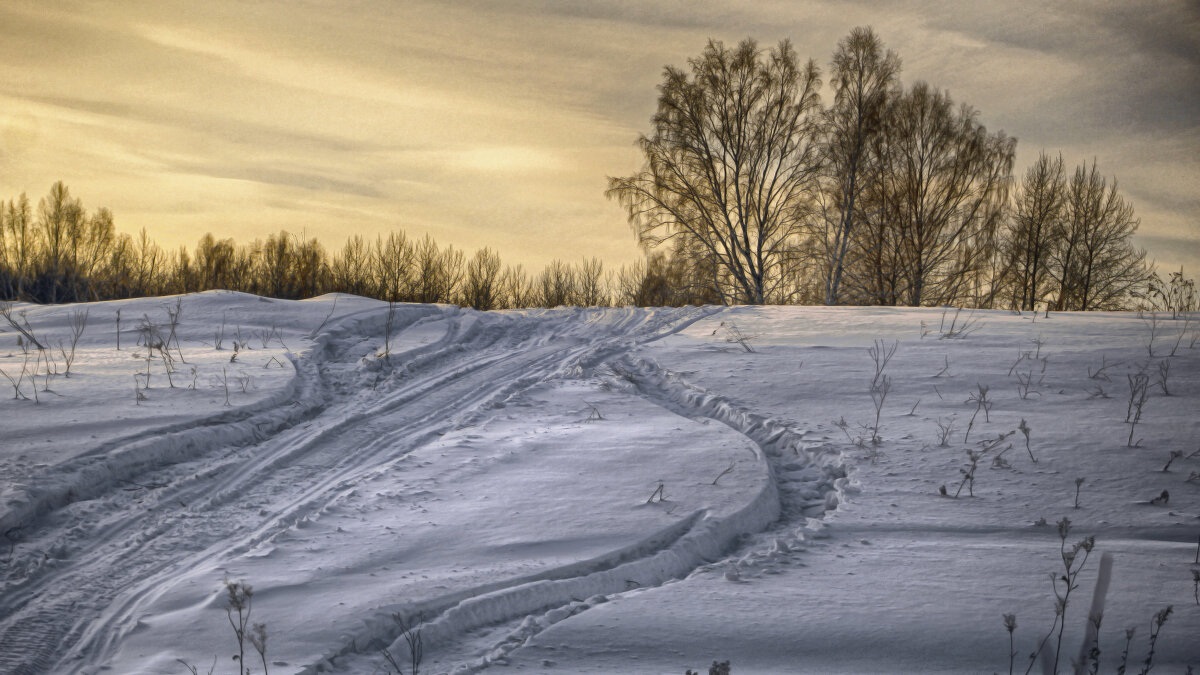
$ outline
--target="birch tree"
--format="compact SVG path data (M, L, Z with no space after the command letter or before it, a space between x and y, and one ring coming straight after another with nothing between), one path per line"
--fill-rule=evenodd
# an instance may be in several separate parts
M796 269L804 222L811 214L819 156L818 134L820 129L819 70L812 60L802 65L787 40L765 53L751 39L730 50L720 41L710 41L700 57L689 60L690 72L669 66L665 69L651 134L637 140L646 162L634 176L609 178L608 196L621 202L642 245L651 248L680 237L688 241L676 250L697 251L720 271L712 277L713 290L723 302L757 304L787 300L778 296Z

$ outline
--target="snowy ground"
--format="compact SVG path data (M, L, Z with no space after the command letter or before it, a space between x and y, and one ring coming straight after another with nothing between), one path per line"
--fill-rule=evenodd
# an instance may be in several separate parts
M1200 426L1200 323L1165 319L1152 323L1130 314L963 313L967 334L942 340L954 311L812 307L567 310L481 314L446 306L401 305L393 317L390 358L382 357L387 305L343 294L296 303L211 291L183 297L171 378L137 341L142 320L165 326L176 297L52 307L19 306L39 338L67 338L72 311L87 307L90 319L69 375L22 385L27 400L0 398L0 673L186 673L179 659L217 673L236 671L222 580L243 580L255 587L252 621L267 623L270 673L383 673L382 647L408 659L395 614L419 626L425 649L421 672L683 673L728 658L735 673L986 673L1007 671L1009 647L1001 615L1016 613L1017 671L1055 620L1050 573L1063 570L1056 521L1071 519L1068 545L1091 534L1096 542L1068 604L1060 670L1078 653L1102 553L1112 555L1113 571L1100 633L1100 672L1116 672L1128 627L1136 625L1130 672L1141 669L1155 611L1175 606L1157 644L1154 673L1200 666L1200 613L1193 577L1200 517ZM1151 383L1131 449L1128 444L1129 375L1144 369ZM876 382L889 381L876 433L871 391L875 340L895 353ZM0 335L0 369L15 377L26 359L8 328ZM972 485L959 490L969 450L986 448ZM973 416L982 384L991 408ZM121 309L121 351L116 349L116 310ZM748 335L750 352L728 337Z

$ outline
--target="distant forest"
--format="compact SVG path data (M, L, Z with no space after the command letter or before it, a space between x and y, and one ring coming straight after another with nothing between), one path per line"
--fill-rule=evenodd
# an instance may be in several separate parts
M0 300L64 303L226 289L294 300L337 291L397 302L451 303L483 310L570 305L798 304L939 306L1066 311L1147 308L1195 310L1195 284L1180 271L1163 281L1131 239L1139 225L1132 206L1093 161L1068 169L1062 157L1042 153L1018 180L1012 174L1017 139L984 128L976 111L923 81L905 89L899 79L901 60L868 28L856 28L836 46L828 75L833 98L826 107L820 99L821 73L814 60L802 64L788 41L766 52L749 39L731 49L715 40L685 69L666 67L650 135L637 139L646 163L635 175L609 178L608 195L624 208L646 256L633 265L607 271L600 260L554 261L537 273L503 263L497 252L483 247L472 254L397 230L371 240L354 234L336 251L285 231L246 244L205 234L193 249L164 250L146 234L119 234L107 208L89 213L61 181L34 208L24 194L0 205Z
M685 256L650 250L644 260L610 271L596 258L570 262L555 260L535 274L517 265L505 265L497 252L484 247L469 255L451 246L440 247L432 237L412 238L401 230L369 240L355 234L331 254L316 238L303 239L286 231L244 244L204 234L193 249L164 250L143 230L136 236L116 231L112 213L103 207L90 214L60 181L33 207L25 195L0 204L0 300L22 300L48 304L142 297L223 289L296 300L336 291L398 302L452 303L482 310L564 306L674 306L725 302L696 278L697 266ZM1071 293L1043 293L1054 309L1079 310L1194 306L1194 284L1177 272L1165 283L1147 269L1142 252L1125 247L1123 256L1105 262L1105 275L1114 269L1126 276L1096 284L1103 290L1084 302ZM1016 309L1030 306L1024 265L1010 259L1008 271L996 267L993 273L1007 281L993 292L960 294L950 299L965 307ZM823 304L821 278L798 274L787 304ZM1019 221L1015 215L998 250L1018 252ZM873 297L846 298L841 304L908 304L899 301L872 303ZM927 298L924 305L941 304L939 298ZM1046 275L1062 287L1052 272Z

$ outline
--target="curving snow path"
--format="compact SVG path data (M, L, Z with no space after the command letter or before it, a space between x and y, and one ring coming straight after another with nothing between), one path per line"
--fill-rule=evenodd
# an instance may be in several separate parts
M555 611L564 618L626 591L660 585L721 557L742 534L763 529L781 513L772 457L791 441L786 431L733 413L717 399L692 396L644 361L627 360L629 351L682 329L715 310L586 310L485 314L438 306L402 306L395 314L390 356L379 355L387 307L353 298L292 303L211 292L184 298L180 353L202 371L196 388L151 386L143 404L116 393L132 369L115 358L115 311L149 317L171 300L95 304L72 378L52 378L53 400L5 402L12 415L2 455L9 473L0 520L12 543L0 598L0 643L20 646L0 653L0 672L161 672L181 669L177 659L203 666L230 649L221 579L242 579L256 588L254 617L268 624L273 672L371 669L380 663L378 649L397 640L393 612L421 621L428 667L476 671L518 644L507 635L484 653L460 641L472 632ZM203 376L232 366L259 377L235 407L214 406L225 386ZM262 337L259 345L244 339L232 365L207 337L233 311L241 315L237 333ZM44 335L63 327L68 308L27 308L30 323ZM89 416L72 429L55 425L63 415ZM123 334L125 352L146 353ZM151 378L166 379L158 363L150 362ZM664 498L646 503L661 481Z
M1128 315L1033 317L981 312L978 331L958 340L937 340L941 310L778 308L587 309L486 313L430 304L396 307L388 357L382 355L388 306L348 295L293 302L213 291L190 296L93 304L70 377L39 378L39 401L0 399L0 673L160 673L232 670L233 637L225 617L222 579L243 580L255 588L252 621L267 623L271 673L380 672L383 648L406 653L394 614L419 627L426 647L422 672L674 672L732 658L735 672L956 672L1004 670L1008 647L998 615L1017 612L1021 653L1045 622L1057 537L1032 522L1067 515L1117 558L1104 663L1114 664L1114 634L1172 601L1177 609L1159 647L1160 664L1200 663L1190 635L1200 628L1200 606L1190 607L1189 549L1200 527L1200 484L1184 480L1200 459L1185 456L1164 474L1161 456L1196 439L1200 349L1160 347L1157 358L1144 357L1145 322ZM955 480L966 446L1013 429L1020 418L1030 421L1039 464L1028 462L1022 445L1005 454L1010 464L981 469L974 498L938 497L937 486ZM1170 359L1172 392L1148 401L1143 447L1123 448L1120 385L1129 369ZM871 415L867 348L875 338L900 341L878 449L853 442ZM162 324L177 301L184 310L173 377L136 342L140 320ZM74 307L20 307L40 336L63 337ZM971 410L963 403L980 382L992 386L992 419L961 437ZM1017 397L1013 372L1039 368L1036 394ZM1087 476L1084 505L1074 510L1062 497L1075 476ZM11 373L24 359L1 332L0 367ZM753 339L753 353L723 339L733 323ZM936 421L958 425L946 447L931 442ZM132 376L149 368L151 385L135 403ZM1010 363L1036 339L1049 357ZM1165 485L1172 493L1169 509L1144 504ZM1107 381L1086 376L1104 358L1113 365ZM1067 639L1077 644L1082 603ZM1113 399L1086 394L1101 382Z

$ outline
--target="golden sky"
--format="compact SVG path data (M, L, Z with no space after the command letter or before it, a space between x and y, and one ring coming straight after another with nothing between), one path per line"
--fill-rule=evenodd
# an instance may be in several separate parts
M468 250L490 245L507 261L537 268L551 259L597 255L615 267L640 255L620 207L603 196L607 176L629 174L641 164L633 141L648 130L664 65L684 65L711 37L734 43L750 35L766 46L784 37L825 68L837 41L856 25L869 25L902 57L904 83L927 80L980 110L983 124L1018 137L1018 174L1043 150L1062 153L1070 166L1096 158L1105 175L1115 176L1143 222L1138 241L1165 270L1185 263L1193 277L1200 267L1200 8L1190 0L1144 2L1016 3L980 2L698 1L430 2L415 0L71 2L4 0L0 7L0 198L26 193L36 202L55 180L63 180L89 209L107 205L124 232L144 228L164 246L192 245L206 231L243 242L282 229L317 237L334 249L352 232L371 237L396 227Z

